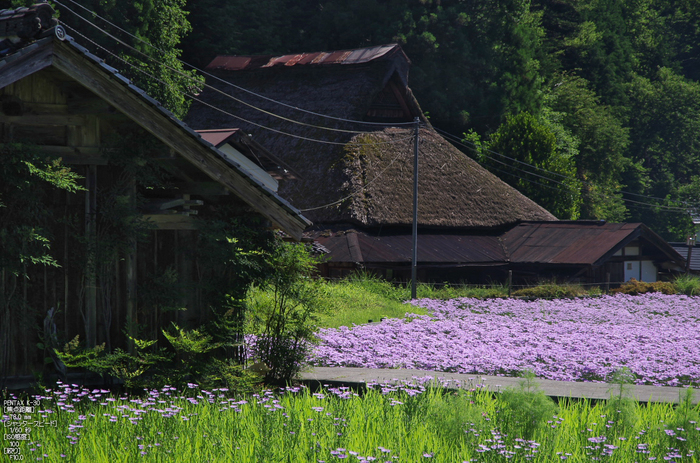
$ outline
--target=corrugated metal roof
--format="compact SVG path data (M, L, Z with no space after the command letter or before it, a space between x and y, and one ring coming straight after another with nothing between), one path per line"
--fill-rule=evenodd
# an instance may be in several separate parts
M638 223L573 222L553 222L549 223L524 223L515 227L503 235L503 242L510 255L511 262L518 263L586 264L594 264L640 228L642 224Z
M201 130L197 130L196 132L201 135L202 139L203 139L218 148L223 144L233 135L241 129L235 128L229 129L223 129Z
M360 231L351 230L332 233L326 236L319 236L315 239L330 251L333 262L357 262L370 263L411 262L412 256L412 234L397 234L377 236ZM489 264L505 262L506 256L497 236L475 236L455 234L430 234L420 233L418 247L418 261L422 263L468 264Z
M641 223L611 223L587 221L554 222L524 222L498 236L488 235L474 235L456 232L434 233L418 233L418 262L424 265L437 264L449 266L484 266L516 264L546 264L579 266L598 265L633 240L643 236L650 248L655 247L659 253L679 265L683 263L672 247ZM313 232L311 236L330 251L331 262L375 264L412 262L412 238L411 233L378 235L356 230L326 230ZM693 254L694 269L700 270L700 246ZM677 252L684 258L687 254L687 247Z
M695 245L692 249L690 263L690 270L696 272L700 272L700 245ZM688 247L686 243L671 242L673 243L669 243L681 256L687 259Z
M328 52L321 52L293 54L278 56L265 55L253 56L231 56L221 55L216 57L206 68L210 70L216 69L233 71L275 67L276 66L290 66L311 64L316 65L344 64L348 65L365 63L379 59L396 50L402 50L398 44L384 45L351 50L343 50Z

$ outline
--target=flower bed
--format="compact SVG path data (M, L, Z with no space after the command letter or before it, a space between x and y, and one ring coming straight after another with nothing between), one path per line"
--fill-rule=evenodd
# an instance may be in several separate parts
M634 373L638 384L663 385L700 385L700 298L652 293L638 296L620 295L568 300L530 301L511 299L482 300L462 298L445 301L425 299L410 301L414 305L427 308L432 315L423 316L407 314L407 318L385 320L379 324L325 329L318 332L322 343L315 348L312 364L319 366L336 366L378 368L407 368L449 372L506 375L514 375L526 368L532 369L539 378L570 381L603 381L618 368L627 367Z

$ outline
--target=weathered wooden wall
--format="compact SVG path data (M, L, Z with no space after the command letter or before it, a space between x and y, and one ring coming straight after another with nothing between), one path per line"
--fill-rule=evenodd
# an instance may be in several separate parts
M125 127L139 128L132 121L65 76L52 69L44 69L0 89L0 143L21 142L34 144L48 155L60 158L82 177L83 192L52 191L47 198L55 220L46 234L51 238L51 253L60 267L31 266L28 279L3 278L2 296L13 295L9 313L1 319L0 345L7 348L0 362L0 389L4 378L53 371L53 365L44 361L50 358L51 341L44 334L44 322L50 310L55 308L55 314L47 327L56 330L56 348L77 336L89 346L105 343L108 349L130 349L125 332L140 338L157 338L162 328L175 321L182 325L201 322L207 313L201 309L198 286L205 275L197 258L197 233L186 204L178 213L163 214L174 210L149 212L141 217L151 219L154 229L145 231L139 240L129 241L108 214L115 201L132 200L137 188L115 193L115 187L128 184L128 175L121 167L110 164L101 149L106 140ZM159 141L160 151L155 154L169 162L179 162L175 170L182 174L171 194L190 201L190 193L206 192L208 198L223 197L229 193L198 171L188 172L189 164L179 159ZM165 275L176 275L171 288L181 295L175 305L164 292L168 290ZM225 196L228 204L244 204L233 196Z

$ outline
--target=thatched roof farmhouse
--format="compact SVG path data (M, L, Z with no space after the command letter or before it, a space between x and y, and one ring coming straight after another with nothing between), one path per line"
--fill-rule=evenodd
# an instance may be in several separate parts
M484 229L511 225L522 220L556 220L551 214L484 169L444 140L427 123L407 84L409 61L399 45L394 44L355 50L280 56L231 57L219 56L205 69L215 77L207 77L207 84L217 89L206 88L192 107L185 121L196 129L242 128L299 172L302 178L280 184L279 194L287 199L318 226L345 223L367 227L410 225L412 220L413 127L404 125L419 116L424 123L420 133L419 225ZM351 123L346 120L382 123L375 125ZM327 115L337 119L324 118L315 114ZM323 127L348 131L337 132ZM245 92L230 83L254 93ZM300 111L297 107L317 114Z
M555 233L557 218L480 166L441 137L430 125L407 84L410 61L397 43L353 50L269 56L217 56L207 67L206 87L185 119L195 129L221 129L240 127L299 173L294 181L281 180L278 192L315 223L306 233L330 250L329 261L324 267L327 277L339 277L356 268L367 268L394 279L406 280L410 273L411 245L414 119L420 119L419 143L418 274L422 280L483 282L504 280L515 263L510 260L517 250L506 246L504 234L523 222L552 223L554 228L541 228L542 233ZM603 271L594 272L605 260L571 262L580 267L566 275L600 281ZM600 239L611 238L605 245L611 257L623 241L605 233ZM589 224L580 226L582 236L602 228ZM545 271L551 265L544 261L537 264L538 271ZM525 264L518 267L529 278L533 276Z

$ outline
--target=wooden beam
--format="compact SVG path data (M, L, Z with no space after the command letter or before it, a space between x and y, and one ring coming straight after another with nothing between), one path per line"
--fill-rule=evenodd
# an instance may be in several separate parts
M196 222L189 215L175 214L147 214L142 216L145 220L154 225L156 229L163 230L194 230L198 229Z
M86 99L80 98L71 98L68 100L67 107L68 111L72 114L101 115L112 115L116 112L113 107L103 100L98 98L90 98Z
M107 165L107 159L100 152L99 147L87 147L79 146L75 147L69 146L41 145L40 148L42 152L50 156L63 158L63 164L82 165Z
M169 199L155 199L148 202L145 206L145 208L153 210L154 209L163 210L163 211L177 207L182 206L186 207L195 206L201 206L205 203L201 200L191 200L183 198L173 198Z
M26 48L23 54L8 63L6 60L0 61L0 88L3 88L51 65L53 51L51 47L45 46L39 46L39 42Z
M81 126L86 125L88 116L63 114L28 114L21 116L7 116L0 113L0 123L9 123L17 125L22 125L37 126L41 125L60 126L72 125L77 126Z
M229 191L223 187L219 182L183 182L181 183L176 183L172 184L172 188L167 188L163 190L169 194L185 194L204 196L213 196L228 195Z
M216 156L214 152L189 133L182 127L144 99L138 96L116 77L112 77L96 63L91 62L68 43L62 42L54 42L54 66L79 82L109 103L164 143L184 157L213 179L219 182L246 202L262 215L299 240L305 228L311 223L281 203L273 193L257 186L243 173L230 167L226 162Z

